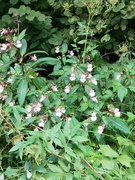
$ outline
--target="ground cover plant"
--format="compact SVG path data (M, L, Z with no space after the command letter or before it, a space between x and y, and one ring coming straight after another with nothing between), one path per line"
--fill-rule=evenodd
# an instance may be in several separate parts
M92 18L96 16L98 20L103 1L82 1L76 0L72 2L78 10L83 10L88 16L86 21L77 20L77 26L73 28L75 33L71 41L61 41L55 44L47 42L49 50L40 46L37 48L38 43L34 47L29 38L29 27L20 28L26 26L19 21L29 20L31 11L28 7L26 14L19 14L22 7L15 11L18 5L18 1L10 1L16 7L10 9L9 13L16 12L12 18L13 27L3 27L0 31L1 36L0 51L0 130L1 135L0 138L1 143L0 148L1 157L0 162L0 179L5 180L22 180L26 179L35 180L101 180L109 180L113 179L118 180L134 180L135 176L135 140L134 135L135 131L134 114L135 105L134 101L135 85L134 76L135 78L135 58L133 42L130 34L126 40L119 43L115 39L112 43L113 34L105 34L104 27L110 28L109 22L102 26L102 39L96 37L98 31L93 28L96 21ZM121 2L108 0L108 4L110 8L108 16L114 13L118 16L117 12L121 11L123 19L126 15L124 13L126 8L125 3L132 7L134 2ZM109 47L113 44L113 52L109 52L103 53L103 47ZM63 6L65 16L70 17L69 8ZM53 8L57 3L54 1L47 1ZM115 55L116 59L110 60L110 54ZM41 16L40 11L38 14L34 11L36 18ZM94 8L98 3L98 9ZM63 33L67 36L67 30ZM55 42L56 35L52 42ZM35 1L29 1L30 4ZM61 1L60 5L65 2ZM121 23L122 28L124 23ZM25 3L27 1L20 1Z

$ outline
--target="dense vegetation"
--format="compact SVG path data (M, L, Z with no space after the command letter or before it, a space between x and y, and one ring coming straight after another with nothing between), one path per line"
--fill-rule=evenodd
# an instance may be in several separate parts
M1 155L0 160L0 180L7 180L72 180L134 180L135 178L135 109L134 97L135 89L135 44L134 40L135 34L135 1L129 0L48 0L16 0L4 1L0 0L1 7L0 12L0 77L0 142L1 140L0 151Z

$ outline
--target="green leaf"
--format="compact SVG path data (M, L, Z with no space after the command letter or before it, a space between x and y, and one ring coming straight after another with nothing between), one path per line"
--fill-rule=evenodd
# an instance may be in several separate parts
M21 40L22 45L20 49L20 55L23 57L25 55L27 48L27 41L24 39Z
M51 164L48 163L48 165L47 163L48 167L52 172L61 173L63 172L61 168L57 165L58 166Z
M109 145L100 145L100 149L102 154L105 156L110 157L114 157L114 158L119 156L117 152L112 149Z
M61 53L64 54L68 51L68 46L65 42L63 45L62 43L61 49Z
M18 40L22 40L24 38L26 31L26 29L25 29L19 34L18 39Z
M17 89L18 100L20 105L22 106L25 100L26 95L28 88L28 81L26 79L22 79Z
M89 140L85 137L81 136L76 136L70 139L73 140L71 141L83 143L84 142L88 141Z
M133 92L135 92L135 86L131 85L130 84L129 89Z
M127 167L131 167L131 164L130 163L135 161L130 157L127 155L122 155L118 157L117 160L123 165Z
M89 107L89 103L87 101L85 104L84 102L81 106L80 111L83 112Z
M124 133L127 134L131 134L130 130L126 124L122 119L113 117L107 117L106 120L108 121L109 125L110 125L117 130L119 130L119 131Z
M73 174L69 173L68 172L65 176L66 180L73 180L74 179Z
M125 88L125 87L121 85L121 86L118 87L118 97L122 103L124 97L126 96L127 92L127 88Z
M17 4L19 0L10 0L10 3L13 5Z
M25 57L32 54L39 54L37 53L42 54L43 54L43 53L48 55L49 54L45 51L41 50L36 50L38 51L33 51L24 55L24 57Z
M104 35L101 39L101 43L109 41L111 37L109 36L111 35L108 34Z
M102 157L101 161L100 161L102 165L104 168L109 170L114 169L115 165L114 161L111 159L107 157Z
M18 169L14 169L10 167L8 167L4 173L7 177L16 176L16 175L18 171Z
M32 67L36 67L38 65L55 65L60 61L56 58L47 57L43 58L40 58L35 61L32 66Z

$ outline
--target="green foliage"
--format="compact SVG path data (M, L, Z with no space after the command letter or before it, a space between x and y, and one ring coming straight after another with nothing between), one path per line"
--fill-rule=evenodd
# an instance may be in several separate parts
M127 1L109 0L105 2L102 0L85 0L65 1L61 0L57 1L53 0L41 1L33 0L25 1L10 0L9 2L1 2L1 8L0 12L1 16L0 22L1 26L0 49L0 139L1 142L0 149L1 154L0 163L1 168L0 179L5 180L15 179L22 180L26 179L35 180L76 180L83 179L102 180L117 179L134 180L135 176L135 152L134 131L135 105L134 100L135 84L134 80L135 72L135 55L132 50L134 49L134 27L131 26L134 15L134 1ZM112 53L116 55L120 60L114 59L113 62L109 59ZM51 66L51 72L47 71Z

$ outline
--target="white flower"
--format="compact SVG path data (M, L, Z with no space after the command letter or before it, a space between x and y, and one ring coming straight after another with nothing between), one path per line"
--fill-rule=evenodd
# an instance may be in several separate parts
M71 56L74 56L74 52L72 50L69 52Z
M98 126L98 133L101 134L102 134L104 130L104 126L102 125L103 126Z
M1 50L4 51L6 50L8 46L6 45L8 44L1 44Z
M90 72L93 70L92 64L89 64L88 62L87 67L87 71Z
M91 78L91 83L95 85L97 85L97 81L94 77L92 80Z
M14 102L10 102L9 105L10 106L14 106Z
M42 119L41 122L38 123L39 128L40 127L44 127L45 123Z
M0 86L0 92L1 94L4 90L4 88L1 84Z
M27 178L30 179L32 177L32 173L27 170L26 173Z
M15 44L15 45L17 48L21 48L22 45L20 40L17 40Z
M115 117L120 117L121 115L121 113L117 107L116 109L115 107L114 112Z
M61 107L61 112L64 114L66 111L64 107L62 109Z
M96 112L92 112L91 117L90 116L91 121L96 121L97 119Z
M58 45L55 49L55 53L59 53L60 51L60 49Z
M39 101L41 102L45 100L46 98L46 96L42 95Z
M80 79L80 80L83 84L86 80L86 75L85 74L81 74Z
M73 81L77 78L76 77L75 73L71 73L70 76L69 80L70 79L72 81Z
M26 119L33 117L32 116L31 112L30 114L29 112L26 117Z
M66 119L69 123L70 122L72 118L71 117L67 117Z
M68 85L64 88L64 92L68 94L70 91L70 86Z
M35 113L40 111L42 106L42 104L38 102L35 104L34 104L33 108L34 106L34 111Z
M91 88L89 95L91 96L89 97L94 97L95 95L95 91L92 89Z
M116 80L119 80L121 78L121 74L119 74L116 76Z
M13 79L9 77L7 81L7 83L12 83L13 81Z
M28 113L32 111L32 106L28 105L26 109L26 110Z
M55 112L56 116L61 117L62 116L62 112L60 108L58 108L55 110L56 114Z

